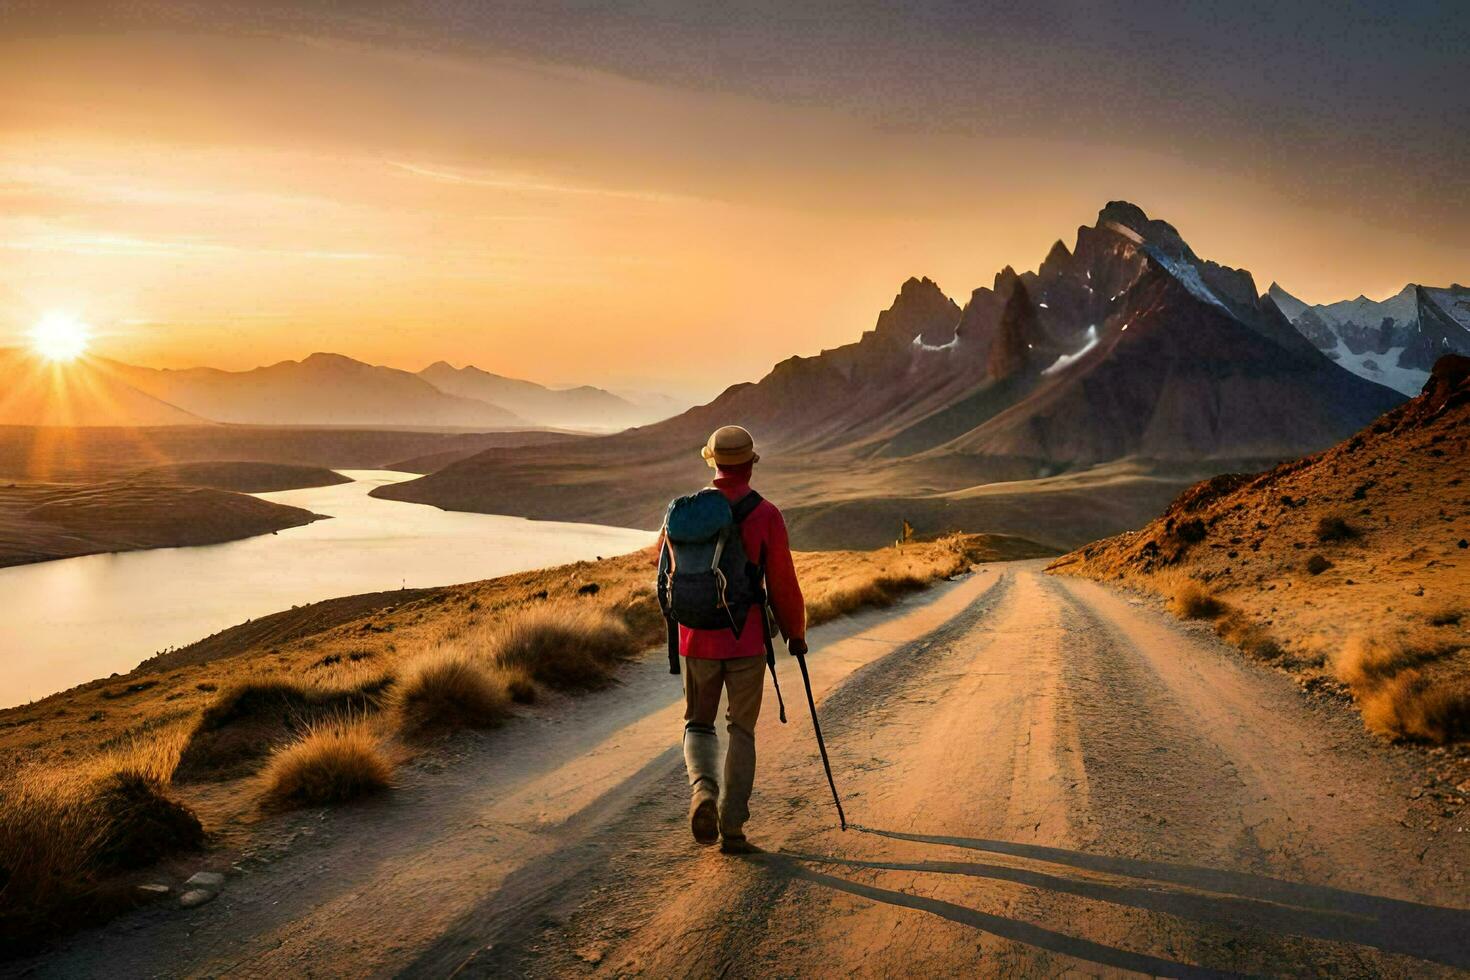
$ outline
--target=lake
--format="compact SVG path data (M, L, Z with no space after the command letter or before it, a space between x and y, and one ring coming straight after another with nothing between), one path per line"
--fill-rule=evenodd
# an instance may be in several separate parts
M626 553L654 542L652 531L442 511L430 506L368 497L374 486L417 478L406 472L345 470L353 483L257 495L331 517L302 527L223 544L96 555L0 569L0 654L5 665L0 681L0 706L8 708L115 672L124 673L162 649L184 645L246 620L318 600L376 591L455 584L574 561Z

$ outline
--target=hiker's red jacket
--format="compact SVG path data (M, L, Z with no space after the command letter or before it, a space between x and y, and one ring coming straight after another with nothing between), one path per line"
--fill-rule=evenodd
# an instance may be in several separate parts
M803 597L798 583L784 520L778 508L767 500L762 500L740 525L746 556L764 565L768 598L782 635L789 638L805 638L805 610ZM732 629L701 630L679 625L679 648L684 656L705 659L726 659L750 656L764 656L765 650L759 607L753 606L737 640ZM721 475L712 482L733 505L750 492L748 478Z

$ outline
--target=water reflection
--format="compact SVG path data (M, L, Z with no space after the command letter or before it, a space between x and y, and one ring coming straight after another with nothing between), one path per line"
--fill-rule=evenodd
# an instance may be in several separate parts
M414 478L413 474L384 471L341 471L355 482L336 486L262 494L261 498L302 507L332 518L303 527L225 544L82 557L0 570L0 707L20 703L114 672L124 672L161 649L185 644L244 620L321 599L380 590L452 584L583 559L624 553L653 542L653 533L592 525L529 521L510 517L445 512L428 506L369 498L372 487Z

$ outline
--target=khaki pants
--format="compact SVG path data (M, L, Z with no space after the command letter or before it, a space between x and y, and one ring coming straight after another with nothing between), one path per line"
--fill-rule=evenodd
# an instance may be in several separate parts
M749 815L748 807L756 766L755 729L763 695L765 662L763 656L719 660L683 657L686 700L684 754L692 795L717 797L721 832L727 836L739 836ZM726 713L728 741L721 780L718 738L714 726L723 690L729 694Z

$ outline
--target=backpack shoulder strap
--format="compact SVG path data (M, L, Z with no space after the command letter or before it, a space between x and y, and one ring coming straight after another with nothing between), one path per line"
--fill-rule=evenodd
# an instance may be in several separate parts
M741 524L763 500L762 496L755 490L751 490L746 496L732 506L732 516L735 524Z

